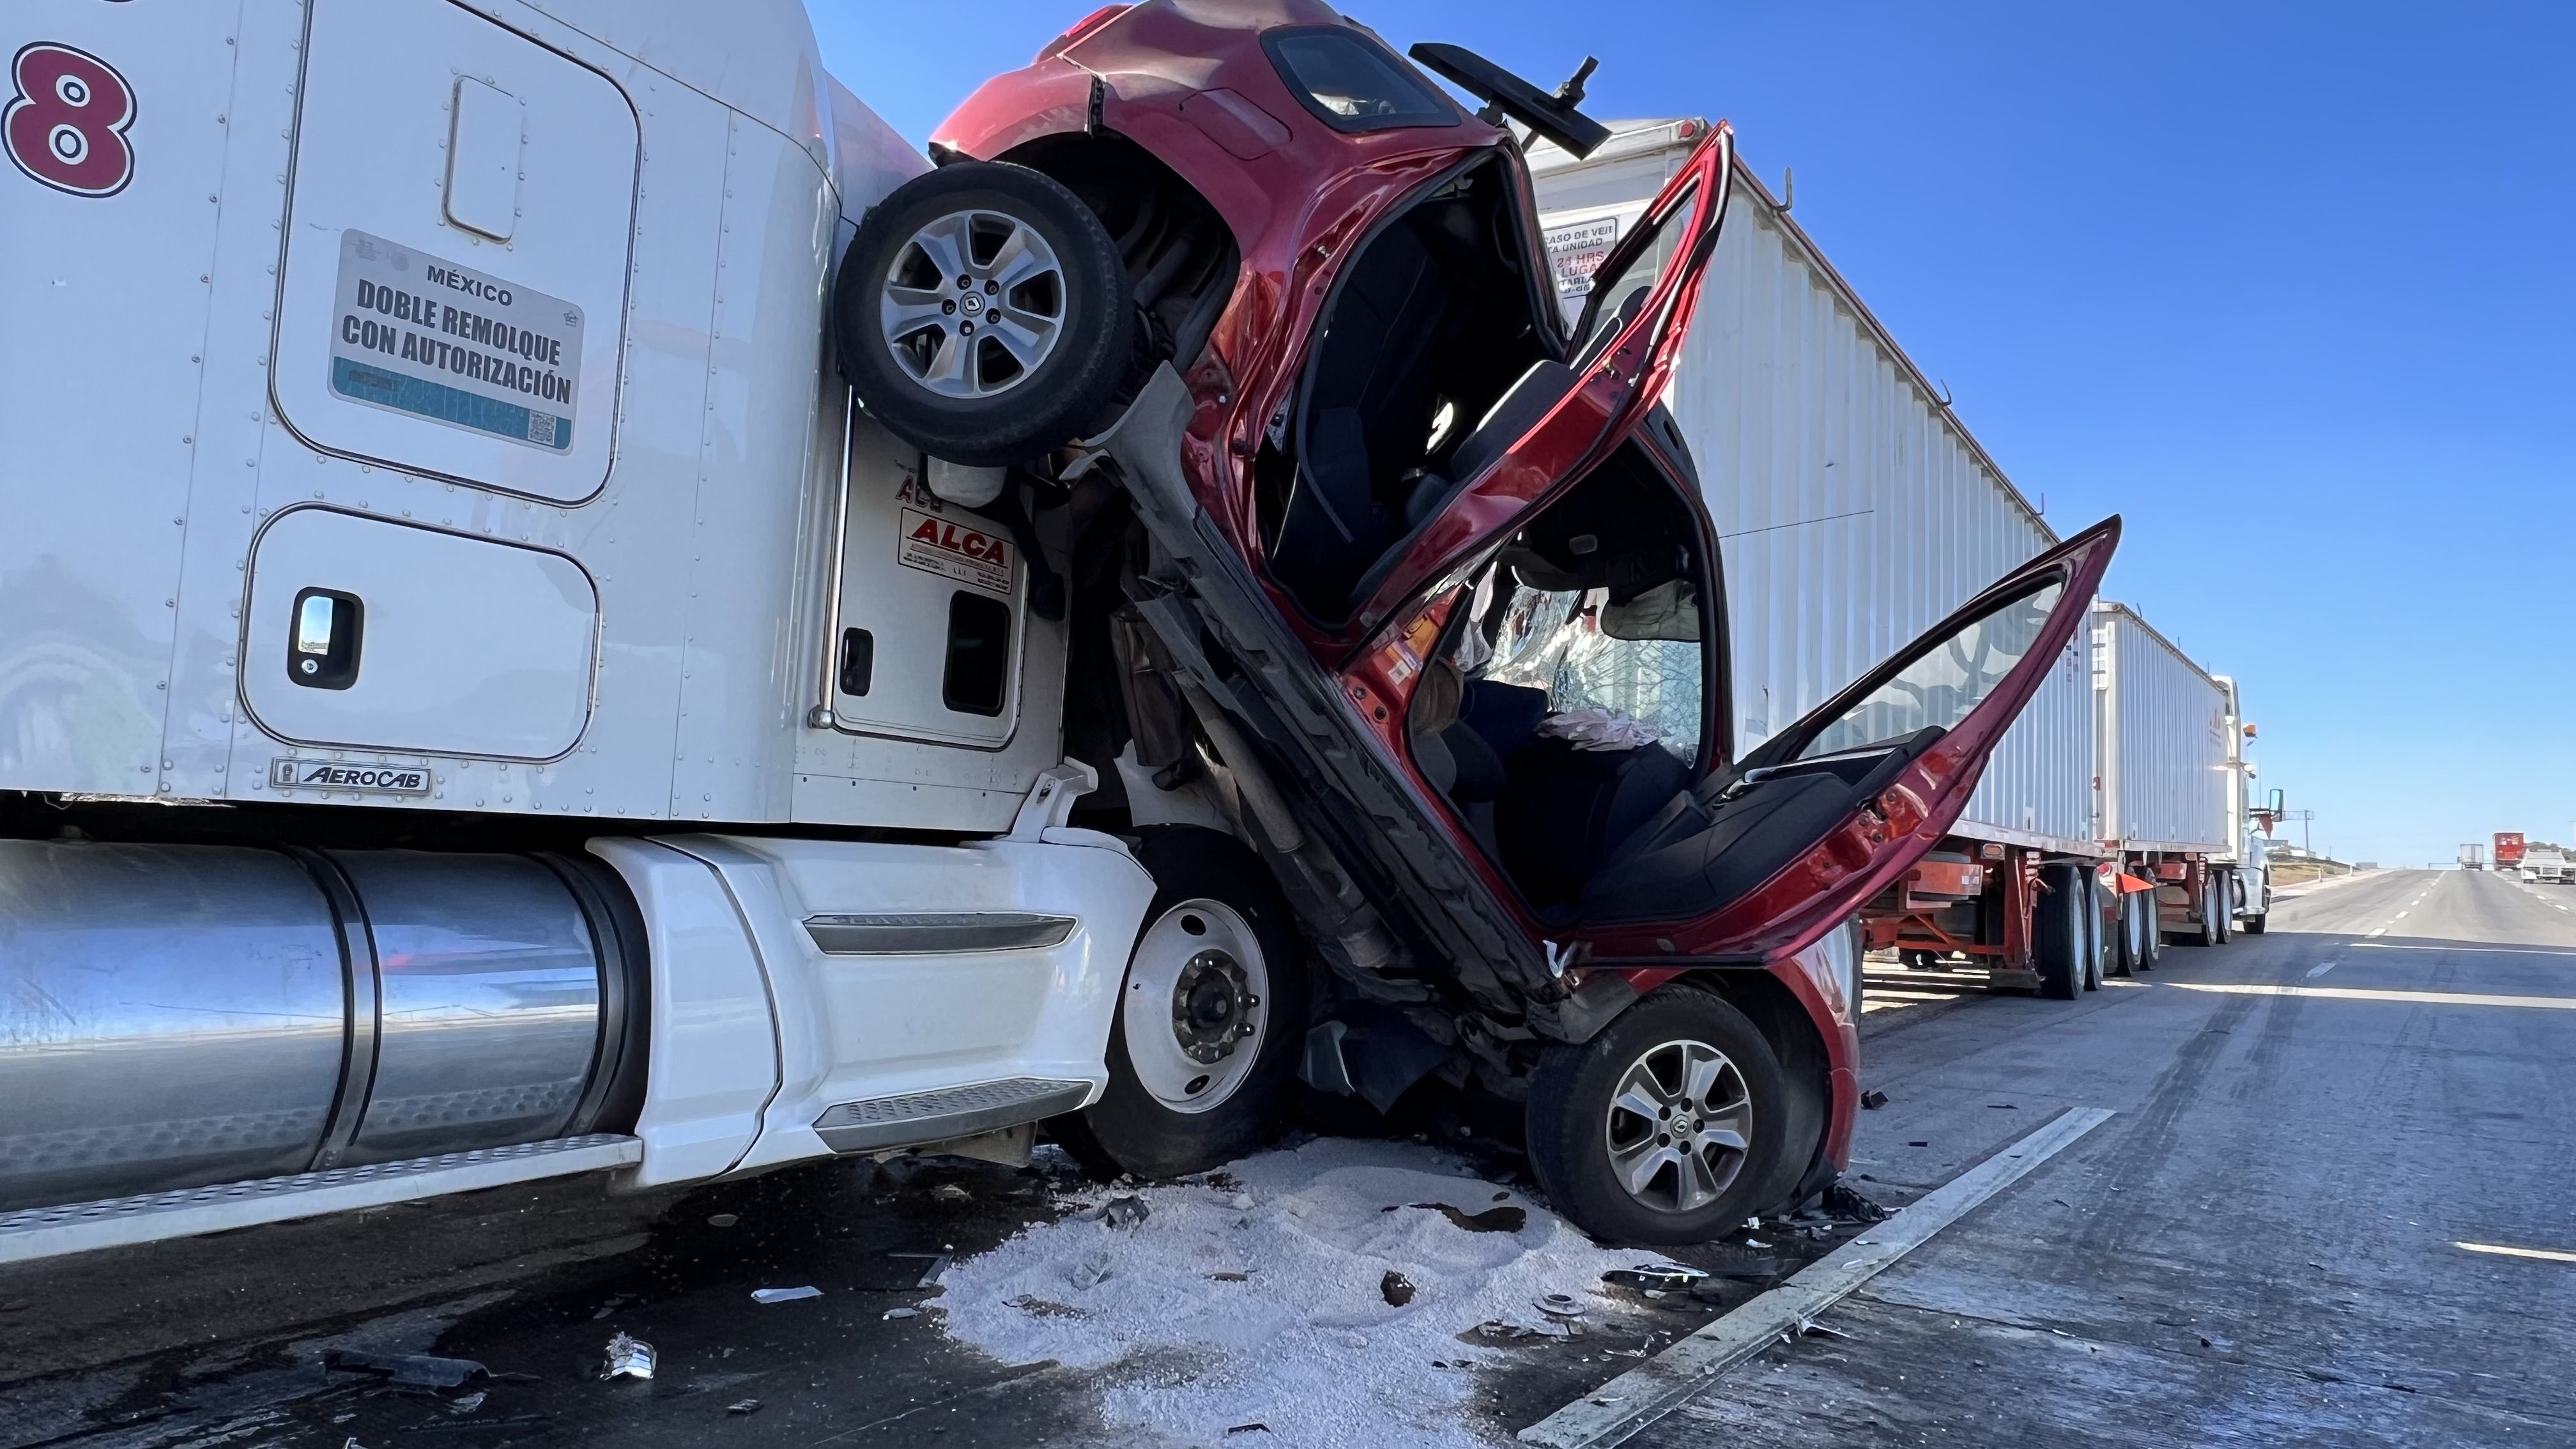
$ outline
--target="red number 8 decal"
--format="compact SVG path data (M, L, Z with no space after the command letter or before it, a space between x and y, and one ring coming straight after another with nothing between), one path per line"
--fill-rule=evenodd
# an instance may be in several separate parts
M36 42L19 49L10 67L16 92L0 116L0 141L19 170L47 186L80 196L105 197L122 190L133 175L133 153L124 133L136 117L133 90L116 70L92 55L57 43Z

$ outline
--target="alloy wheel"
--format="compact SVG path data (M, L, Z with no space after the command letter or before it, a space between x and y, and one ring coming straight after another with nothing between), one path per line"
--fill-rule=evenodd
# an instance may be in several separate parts
M1025 221L998 211L975 209L943 214L922 225L897 253L881 290L879 311L884 340L904 373L923 388L950 399L982 399L1006 392L1036 373L1056 348L1066 318L1067 288L1063 265L1042 235Z
M1666 1040L1640 1054L1623 1073L1607 1109L1606 1144L1613 1175L1626 1192L1643 1205L1665 1212L1692 1212L1717 1199L1741 1173L1749 1144L1753 1105L1741 1070L1723 1051L1702 1041Z

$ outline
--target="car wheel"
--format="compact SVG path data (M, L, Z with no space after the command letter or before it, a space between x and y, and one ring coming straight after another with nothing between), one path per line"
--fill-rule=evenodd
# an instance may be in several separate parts
M1057 1138L1082 1162L1100 1172L1160 1178L1204 1171L1261 1146L1281 1120L1306 1024L1307 981L1303 947L1285 900L1259 860L1242 843L1216 832L1187 826L1144 829L1137 853L1158 887L1129 964L1107 1050L1110 1083L1099 1102L1050 1124Z
M2267 916L2263 914L2246 916L2239 925L2245 935L2261 935L2265 933L2267 924Z
M1115 243L1097 216L1064 186L1037 170L1000 163L957 162L906 182L868 212L843 257L831 305L841 369L867 410L895 435L934 456L968 466L1003 466L1036 458L1084 432L1109 402L1132 360L1133 305L1126 271Z
M2082 995L2086 973L2083 952L2086 936L2082 915L2084 907L2077 866L2057 864L2043 867L2041 874L2043 894L2036 908L2034 923L2034 953L2041 997L2056 1000L2076 1000Z
M1674 984L1645 997L1582 1046L1551 1042L1530 1082L1526 1138L1533 1171L1559 1211L1597 1238L1641 1243L1682 1244L1706 1241L1776 1204L1760 1200L1776 1180L1788 1143L1787 1083L1771 1044L1742 1012L1707 990Z
M1926 949L1908 949L1899 953L1901 963L1906 969L1920 971L1939 969L1941 953Z

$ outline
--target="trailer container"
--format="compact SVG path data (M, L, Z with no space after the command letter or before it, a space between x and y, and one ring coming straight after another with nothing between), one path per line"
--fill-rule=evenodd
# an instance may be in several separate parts
M2523 864L2526 853L2526 838L2523 832L2496 832L2493 836L2492 860L2495 868L2500 871L2519 868Z
M1720 540L1730 627L1733 717L1727 722L1740 754L1817 705L2010 566L2052 547L2058 536L1951 410L1946 400L1765 185L1739 162L1725 230L1703 285L1707 325L1693 328L1665 398L1691 447ZM2090 824L2091 700L2083 648L2071 647L2006 737L1951 836L1863 915L1865 940L1920 967L1961 961L1993 971L1995 982L2071 997L2100 978L2109 944L2102 926L2113 892ZM1531 147L1531 168L1559 296L1570 317L1581 309L1593 270L1709 125L1693 117L1614 124L1614 137L1581 161L1544 142Z
M2127 605L2106 602L2095 605L2093 639L2096 835L2126 880L2126 895L2145 898L2139 886L2152 886L2153 909L2123 923L2126 964L2151 967L2161 943L2219 945L2232 934L2232 921L2222 895L2227 883L2213 863L2231 849L2229 690Z

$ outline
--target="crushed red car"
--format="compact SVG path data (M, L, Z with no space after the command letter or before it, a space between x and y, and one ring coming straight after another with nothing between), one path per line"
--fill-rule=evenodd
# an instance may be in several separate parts
M1068 719L1067 750L1116 780L1101 803L1143 823L1166 794L1213 797L1268 866L1319 959L1301 1058L1267 1068L1387 1110L1426 1077L1523 1106L1532 1167L1559 1206L1594 1233L1636 1241L1687 1242L1823 1189L1849 1161L1860 1002L1854 911L1898 881L1959 815L1996 744L2073 638L2118 540L2115 518L2030 561L1761 748L1732 756L1721 557L1682 436L1660 404L1726 216L1733 134L1717 125L1601 266L1581 319L1560 320L1516 124L1581 155L1608 135L1579 109L1583 75L1550 92L1453 46L1415 46L1413 59L1486 103L1472 113L1367 29L1305 0L1208 7L1157 0L1099 11L972 96L935 134L935 168L872 211L846 251L833 303L842 366L871 415L923 453L929 478L1027 534L1030 505L1080 515L1067 571L1079 681L1086 652L1119 686ZM1111 1155L1153 1170L1193 1165L1172 1143L1264 1098L1254 1093L1106 1143Z

